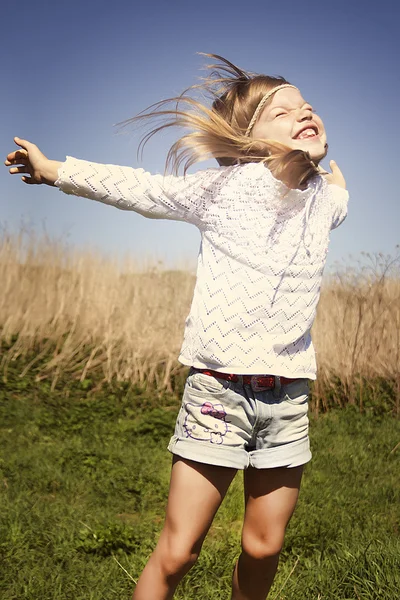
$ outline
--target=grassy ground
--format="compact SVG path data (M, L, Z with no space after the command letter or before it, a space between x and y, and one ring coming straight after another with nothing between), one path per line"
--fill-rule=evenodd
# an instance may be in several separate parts
M54 392L47 382L34 383L31 375L19 380L10 369L8 382L0 384L0 595L3 600L78 600L129 599L135 583L154 545L161 527L168 487L170 456L165 448L174 424L177 400L147 391L129 390L124 385L91 393L90 382L61 381ZM400 421L382 411L360 415L357 410L348 407L331 411L312 420L312 444L314 459L306 468L300 501L289 528L277 578L270 599L282 600L397 599L400 587L400 486L399 479L400 445ZM238 553L242 512L242 479L237 476L205 543L201 557L176 594L177 599L215 600L228 599L232 567Z

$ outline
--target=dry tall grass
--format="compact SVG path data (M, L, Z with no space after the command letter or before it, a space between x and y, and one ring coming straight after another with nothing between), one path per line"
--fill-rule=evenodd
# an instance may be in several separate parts
M176 358L181 345L184 321L189 309L194 283L194 274L181 271L165 271L156 267L141 268L129 261L122 263L88 252L73 253L63 243L22 231L18 234L3 232L0 244L0 279L2 286L0 301L0 339L4 342L1 362L2 374L6 378L9 364L19 356L35 354L20 376L40 362L41 368L37 378L51 378L54 387L61 375L67 374L83 380L94 375L101 380L110 381L114 378L142 384L146 381L171 390L172 376L181 370ZM317 408L326 403L326 391L334 388L339 378L348 400L362 405L362 381L380 377L392 381L397 387L397 412L400 399L400 252L394 257L364 255L362 266L342 268L325 280L313 333L313 338L317 353L319 376L314 389L314 399Z
M381 386L374 387L373 382L381 378L392 384L395 391L395 400L394 411L400 415L400 246L396 246L394 256L380 254L374 255L363 253L362 260L357 264L338 268L336 274L325 279L318 308L317 317L313 329L313 341L317 351L318 379L314 387L316 401L323 404L327 389L336 387L334 383L339 378L343 389L342 399L358 404L363 409L363 387L367 381L371 384L370 391L380 393ZM341 399L337 396L336 400L340 403Z

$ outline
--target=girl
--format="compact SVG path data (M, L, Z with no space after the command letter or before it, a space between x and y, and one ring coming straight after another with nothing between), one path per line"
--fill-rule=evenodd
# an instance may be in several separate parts
M193 162L213 156L221 167L183 176L150 175L141 169L97 164L68 157L64 163L47 159L33 143L15 137L19 149L9 154L5 163L12 173L22 173L24 183L54 185L65 193L82 196L150 217L183 220L197 225L202 237L194 298L186 324L180 361L190 368L174 433L169 445L173 461L165 524L157 545L135 588L133 600L170 600L180 580L196 561L209 527L238 469L244 469L245 505L241 553L233 571L232 596L234 600L265 600L274 578L286 528L297 502L304 463L311 459L308 435L308 380L316 378L316 360L309 332L314 320L331 229L337 227L346 217L348 197L343 176L334 161L328 174L317 165L327 152L326 134L322 121L298 89L284 79L246 73L221 57L210 55L219 61L203 84L189 89L213 94L211 108L187 94L159 103L135 119L162 119L144 139L144 143L158 130L174 125L190 129L170 149L166 162L176 168L185 161L185 171Z

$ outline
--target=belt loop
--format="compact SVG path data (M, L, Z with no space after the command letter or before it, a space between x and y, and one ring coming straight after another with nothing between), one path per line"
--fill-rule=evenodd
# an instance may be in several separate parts
M273 395L275 398L279 398L280 397L281 387L281 381L280 376L274 376L275 382L274 388L273 391Z

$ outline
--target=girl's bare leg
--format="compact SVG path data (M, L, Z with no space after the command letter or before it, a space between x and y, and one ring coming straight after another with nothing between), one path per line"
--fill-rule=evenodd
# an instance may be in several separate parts
M236 469L201 464L174 456L165 523L156 547L138 581L133 596L133 600L171 600L179 582L194 564L199 554L202 544L214 517L236 473Z
M293 468L255 469L251 467L245 471L245 515L242 536L242 552L236 564L233 576L232 591L232 600L265 600L271 587L276 571L287 525L294 511L298 498L303 468L303 466Z

